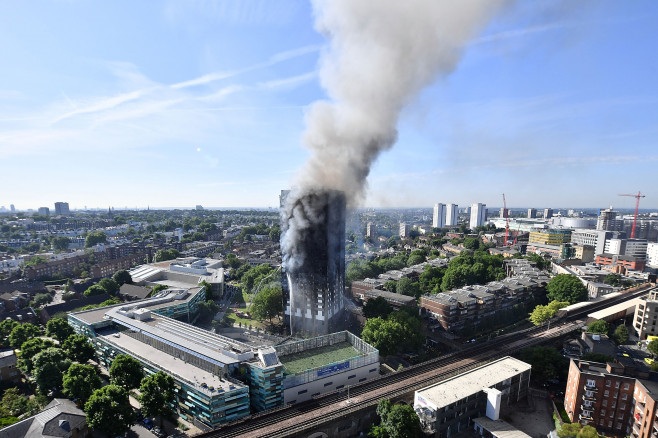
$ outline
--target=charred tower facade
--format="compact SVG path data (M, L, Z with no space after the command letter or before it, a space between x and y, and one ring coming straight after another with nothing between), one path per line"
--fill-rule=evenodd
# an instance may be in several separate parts
M327 334L341 329L344 317L345 233L346 211L346 199L343 192L333 190L321 189L299 193L282 190L281 197L282 225L281 244L283 264L283 272L284 308L290 327L291 334L297 336L311 336Z

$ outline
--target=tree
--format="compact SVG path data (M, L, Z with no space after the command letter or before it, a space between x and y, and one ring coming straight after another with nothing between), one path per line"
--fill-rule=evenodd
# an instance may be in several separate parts
M420 335L420 321L415 317L408 314L405 310L401 309L400 311L389 314L386 319L379 317L367 319L362 332L362 338L379 350L382 355L396 354L400 351L411 351L417 349L422 342L422 335Z
M108 295L115 295L118 291L120 287L120 285L114 280L110 278L102 278L98 284Z
M20 357L18 361L18 366L24 373L29 374L34 370L33 360L34 356L40 352L55 345L51 340L37 337L25 341L21 346Z
M578 423L564 423L558 432L558 436L561 438L577 438L581 429L582 425Z
M70 336L74 334L74 330L68 323L66 319L60 318L56 318L49 320L46 326L46 335L52 337L56 338L61 344Z
M10 334L8 339L10 344L12 348L16 349L20 348L23 343L28 340L36 337L40 335L41 333L40 329L35 325L30 323L24 323L26 324L19 325L13 328Z
M480 248L480 243L479 239L475 238L472 238L468 237L470 238L465 238L463 244L464 248L472 250L476 250Z
M614 340L619 344L623 344L627 342L629 338L629 333L627 328L624 324L620 324L615 330L613 336Z
M599 353L593 353L589 352L591 353L585 353L582 357L581 359L585 361L597 362L602 363L612 362L615 359L611 356Z
M213 318L215 314L219 311L219 305L211 300L206 300L208 301L200 302L198 306L199 315L200 321L206 322Z
M102 387L102 381L95 367L91 365L87 365L74 363L69 368L63 376L63 391L67 396L85 401L90 398L94 391Z
M647 346L647 350L655 356L658 355L658 340L653 340L649 342Z
M567 359L562 356L558 350L553 347L537 346L525 348L521 352L520 359L532 366L532 379L542 383L550 379L556 379L565 380L568 372L569 363Z
M33 374L40 392L46 394L51 390L58 390L62 385L63 373L71 366L71 361L66 357L66 353L61 349L54 347L50 347L35 355L33 359L33 365L34 369Z
M251 311L255 318L261 321L264 319L269 319L271 324L272 318L277 316L283 311L282 298L282 288L277 284L276 286L269 286L264 288L257 294L253 300Z
M85 297L89 297L97 295L105 294L106 292L104 288L97 284L91 286L84 291L83 294Z
M11 319L4 319L0 324L0 336L3 346L13 329L19 325L18 322Z
M382 421L380 427L374 427L369 436L395 438L414 438L423 436L423 432L418 418L412 406L406 405L392 405L390 400L383 400L378 403L376 411Z
M93 231L88 233L85 239L85 248L89 248L94 246L100 243L107 243L107 236L105 232L99 231Z
M19 393L19 389L14 387L6 389L0 402L1 408L6 415L16 417L27 414L28 415L34 415L39 409L38 402ZM0 422L0 427L4 426Z
M36 294L31 303L32 307L41 307L53 301L53 298L51 294L47 293L38 293L40 294Z
M375 318L377 317L386 318L393 310L389 303L382 297L378 297L376 298L367 300L363 307L363 315L367 318Z
M176 259L180 254L178 250L171 248L173 249L159 250L155 253L154 260L155 262L159 262L164 261Z
M604 278L603 283L608 284L612 286L621 286L622 282L622 276L619 274L610 273L612 274L609 274Z
M134 413L130 403L127 390L119 386L111 384L97 390L93 392L89 399L85 404L86 420L88 425L92 428L102 432L111 437L120 435L127 431L135 421Z
M605 334L607 335L609 328L608 329L608 324L606 321L602 320L597 320L590 323L587 327L587 332L590 333Z
M236 255L232 253L228 253L226 256L226 262L229 267L233 269L235 269L239 268L242 264Z
M416 297L416 298L420 297L421 292L420 291L419 283L413 281L409 278L404 277L400 279L397 283L396 288L396 293L403 295Z
M68 248L71 241L68 237L62 236L58 236L60 237L56 237L51 240L51 244L54 250L57 251L66 251Z
M161 371L156 373L143 379L140 386L140 391L141 395L139 399L145 416L150 417L159 417L162 424L162 417L170 418L174 416L174 411L170 405L175 403L174 379L170 376Z
M95 349L86 336L77 334L73 334L66 339L63 344L63 348L73 360L82 364L86 363L95 356Z
M588 295L587 289L579 279L575 275L565 274L559 274L550 280L546 287L548 300L567 301L572 304L586 300Z
M144 371L139 361L128 355L117 355L111 364L109 372L111 383L125 388L129 390L139 387L141 381L144 376Z

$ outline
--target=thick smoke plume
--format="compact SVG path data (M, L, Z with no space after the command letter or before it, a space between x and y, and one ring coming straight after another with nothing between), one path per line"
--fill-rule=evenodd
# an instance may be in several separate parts
M288 198L282 216L284 227L282 246L286 268L293 269L298 264L295 258L305 256L295 252L298 231L313 226L315 215L306 209L304 215L297 216L293 208L301 208L296 201L306 194L329 189L344 191L349 206L355 206L363 198L371 165L381 152L392 147L397 137L396 127L401 110L426 86L439 76L450 73L456 66L465 45L482 30L492 17L507 1L499 0L313 0L317 30L328 37L330 44L321 57L320 78L330 100L316 102L307 113L307 129L302 140L313 154L298 176L295 189Z

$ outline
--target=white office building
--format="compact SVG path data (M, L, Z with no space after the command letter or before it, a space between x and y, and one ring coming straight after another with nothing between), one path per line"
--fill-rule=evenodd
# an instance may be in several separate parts
M594 247L594 253L595 255L607 253L606 246L609 245L608 240L618 238L619 233L610 231L585 229L575 229L571 235L571 243L575 246L590 246Z
M434 205L433 217L433 221L432 226L435 228L442 228L445 226L446 218L446 204L438 203Z
M405 238L409 236L410 228L409 224L408 224L404 222L400 222L399 227L399 235L401 238Z
M646 258L646 263L648 267L654 268L658 268L658 243L654 242L650 242L652 243L647 243Z
M481 226L485 224L487 220L486 204L479 203L475 203L471 205L470 220L470 228L473 229L478 226Z
M446 221L445 225L448 226L453 226L457 225L458 219L458 205L456 204L451 204L453 203L447 205L446 212Z

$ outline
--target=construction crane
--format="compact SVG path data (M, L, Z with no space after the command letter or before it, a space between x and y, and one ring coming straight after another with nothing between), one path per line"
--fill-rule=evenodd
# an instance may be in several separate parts
M505 233L505 237L504 246L507 247L508 245L509 224L509 219L506 204L505 194L503 193L502 195L504 204L503 215L506 221Z
M637 195L633 194L619 194L619 196L625 196L632 197L636 198L636 202L633 225L630 238L634 238L635 234L638 211L640 198L643 198L647 196L643 195L642 195L640 191L638 191Z

